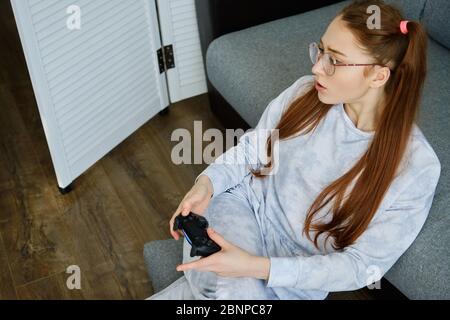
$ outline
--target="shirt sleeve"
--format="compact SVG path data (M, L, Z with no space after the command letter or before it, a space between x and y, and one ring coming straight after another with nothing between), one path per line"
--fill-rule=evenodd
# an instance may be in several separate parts
M307 290L320 290L329 292L357 290L380 280L383 276L409 247L418 235L427 217L431 207L440 174L440 163L436 165L429 165L416 176L407 186L390 207L376 214L366 230L354 243L343 250L324 255L316 255L308 257L270 257L271 264L269 278L265 284L269 287L292 287Z
M272 129L276 127L285 109L292 98L297 95L303 86L315 78L312 76L308 75L300 78L269 103L262 115L257 125L254 129L248 131L240 137L237 145L230 148L220 156L195 178L195 183L202 174L208 176L212 183L213 187L213 197L239 184L250 171L257 169L263 164L267 163L266 143Z

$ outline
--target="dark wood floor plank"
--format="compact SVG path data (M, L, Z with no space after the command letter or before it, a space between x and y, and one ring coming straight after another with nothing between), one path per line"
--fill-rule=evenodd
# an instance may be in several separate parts
M126 212L143 241L147 241L168 238L170 235L168 231L168 221L184 195L187 188L187 181L182 181L170 167L163 155L163 151L157 148L151 142L145 141L138 131L129 141L102 160L103 165L119 197L126 208Z
M8 68L2 68L1 79L2 83L22 83L30 80L28 72L20 72L25 64L25 59L19 36L11 6L10 1L0 1L0 44L1 42L0 58L1 64Z
M52 218L50 212L47 213L43 212L35 213L22 206L17 206L12 192L6 192L7 194L3 193L1 201L2 215L6 210L8 215L7 221L3 220L0 226L0 231L2 234L14 281L16 285L21 285L63 270L69 265L74 264L75 261L72 254L72 246L66 224L61 218ZM9 204L5 209L5 203Z
M83 299L98 300L132 299L127 293L127 289L121 285L113 269L109 266L97 266L97 268L89 270L80 269L80 289L69 289L67 282L71 275L65 271L43 279L18 287L17 290L18 298L28 300L70 300L74 299L79 300Z
M0 86L0 104L2 112L0 127L1 140L0 145L2 168L2 180L2 191L0 195L0 230L2 234L14 281L17 286L64 270L68 264L73 263L72 250L72 242L65 223L62 219L55 200L50 190L48 180L44 174L34 152L34 146L15 102L7 86Z
M17 299L17 297L10 267L9 262L7 255L2 238L0 233L0 300L13 300Z
M124 291L123 295L133 298L142 299L150 293L150 284L145 269L142 253L144 243L140 240L127 215L126 210L115 191L100 162L89 169L80 179L77 183L77 188L67 195L57 199L61 210L72 231L74 238L75 255L77 259L77 264L84 270L92 270L105 263L111 266Z
M5 156L6 151L5 149L6 147L3 142L3 139L0 139L0 194L2 191L11 190L13 187L13 179L11 178L11 174L8 170L8 165L9 167L7 160Z
M17 290L19 299L26 300L70 300L74 299L79 300L85 298L83 290L69 290L66 284L66 280L70 275L64 272L62 272L55 275L32 282L18 287ZM83 277L81 277L81 288L83 289L86 285Z

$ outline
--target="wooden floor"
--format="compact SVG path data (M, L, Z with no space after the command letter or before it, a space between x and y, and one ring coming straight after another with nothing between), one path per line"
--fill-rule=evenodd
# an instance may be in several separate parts
M207 165L189 165L175 166L170 159L171 149L177 143L169 141L172 131L180 127L193 131L193 120L202 120L204 130L208 128L224 129L210 111L206 94L172 105L169 115L155 117L122 143L75 181L73 191L64 196L59 193L51 160L10 6L8 0L0 0L0 42L2 46L0 60L0 299L144 299L153 293L146 273L142 252L144 243L152 240L169 238L168 221L179 202L192 185L195 178ZM71 265L80 265L82 290L68 290L66 286L66 268ZM366 289L354 292L333 294L330 298L359 299L371 299Z
M141 128L75 181L74 191L64 196L59 193L51 160L10 6L8 0L0 0L0 42L2 46L0 60L0 299L27 299L32 298L143 299L152 294L143 259L143 244L151 240L169 238L168 221L184 195L192 185L194 179L206 165L175 166L170 159L171 149L176 142L171 142L170 137L173 130L184 127L193 131L193 120L202 120L204 129L208 126L222 128L209 111L206 94L173 105L169 114L165 116L157 116ZM81 266L82 290L69 291L66 286L66 268L73 264Z

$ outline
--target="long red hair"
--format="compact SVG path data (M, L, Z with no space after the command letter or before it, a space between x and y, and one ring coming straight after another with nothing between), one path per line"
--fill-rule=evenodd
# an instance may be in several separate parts
M363 1L355 1L343 8L338 14L363 48L380 64L392 63L391 74L385 86L386 101L372 140L367 150L350 170L327 186L317 197L308 211L303 231L318 249L318 237L323 233L334 240L333 247L339 251L352 244L365 231L376 212L384 196L395 176L396 172L405 153L417 114L426 72L426 64L427 38L425 29L419 22L411 21L407 24L408 34L400 33L400 20L405 20L399 9L380 0L367 0ZM316 127L332 106L321 102L313 85L305 94L297 98L289 105L276 127L280 140L301 134L307 134ZM370 15L366 11L369 5L377 5L381 12L381 29L368 29L366 23ZM322 222L312 223L314 216L333 199L332 206L332 218L328 223ZM267 154L270 161L264 166L270 170L272 163L271 136L267 141ZM355 179L354 186L344 201L345 191ZM264 178L260 170L252 170L253 175L258 178ZM371 67L365 67L364 73L366 76ZM311 237L309 231L315 232L314 241Z

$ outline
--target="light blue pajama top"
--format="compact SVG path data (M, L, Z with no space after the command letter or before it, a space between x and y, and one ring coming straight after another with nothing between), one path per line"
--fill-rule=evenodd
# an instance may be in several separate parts
M319 236L319 250L302 233L307 211L320 192L333 181L340 177L351 168L366 150L375 133L362 131L355 126L345 111L342 103L334 105L315 130L288 140L279 141L277 173L256 179L250 172L250 167L254 169L267 161L265 145L269 130L257 130L275 128L283 112L292 100L305 91L309 82L314 81L314 76L308 75L300 78L273 100L266 108L255 130L249 131L239 138L239 143L220 156L201 173L207 175L213 183L214 197L237 186L242 187L257 218L263 241L265 255L270 258L270 275L265 285L272 288L280 299L293 298L291 288L304 290L311 299L324 299L329 292L355 290L363 287L381 278L407 249L418 235L428 215L439 178L441 167L438 158L419 128L415 124L407 152L399 170L369 226L356 242L341 251L334 250L329 240L324 251L323 246L325 235ZM330 208L329 204L318 213L327 222L330 217L324 214Z

